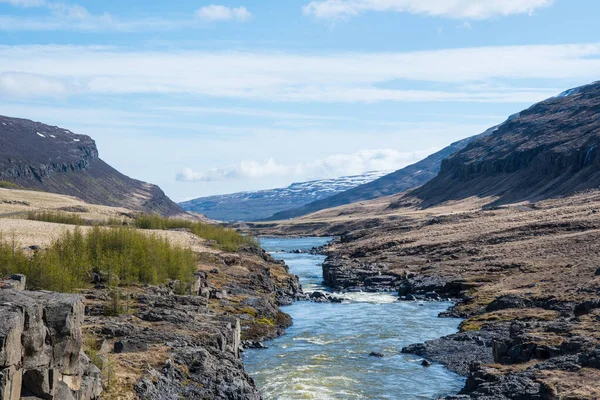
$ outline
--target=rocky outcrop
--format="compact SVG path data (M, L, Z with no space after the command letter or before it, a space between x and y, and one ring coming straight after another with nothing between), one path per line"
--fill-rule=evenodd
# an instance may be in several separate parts
M60 294L48 292L32 292L21 290L25 280L23 276L16 276L0 287L0 395L3 400L16 400L25 397L35 399L97 399L102 391L100 372L90 361L82 350L82 338L81 327L85 313L81 296Z
M8 181L25 188L40 190L61 194L76 196L89 203L128 208L147 213L159 213L165 215L175 215L184 212L181 208L169 199L159 187L127 177L101 160L95 142L89 136L76 134L68 130L28 120L0 116L0 181Z
M507 336L508 328L504 325L500 325L474 332L463 332L432 340L423 343L410 345L402 349L402 353L415 354L425 358L425 359L442 364L452 371L464 376L468 375L472 364L478 362L485 364L490 364L494 362L493 345L496 340L503 338Z
M253 380L245 371L241 355L245 348L263 346L262 341L282 335L292 322L290 317L279 309L279 305L288 304L304 295L296 277L290 274L286 266L274 260L268 253L257 247L247 246L234 253L201 253L202 264L187 294L181 294L183 285L175 280L160 286L122 287L116 290L104 287L102 282L84 292L86 308L85 331L89 336L98 338L94 348L102 362L102 374L110 375L110 368L128 372L120 375L133 375L130 379L119 377L108 386L108 395L120 396L119 387L132 388L126 395L149 400L174 399L259 400L261 396ZM115 296L121 300L115 311Z
M357 291L378 292L395 291L400 277L388 272L387 273L388 266L383 263L373 263L361 262L355 259L343 259L332 257L328 257L322 265L324 283L328 286L336 290Z

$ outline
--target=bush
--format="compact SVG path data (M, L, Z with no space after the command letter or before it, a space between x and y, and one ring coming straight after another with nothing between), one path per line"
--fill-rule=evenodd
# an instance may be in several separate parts
M112 287L122 284L161 284L171 280L177 280L188 283L192 282L196 268L196 257L192 250L171 245L167 240L156 235L148 235L133 229L121 227L117 228L106 228L94 227L85 235L80 228L64 232L46 251L36 251L30 259L15 245L0 238L0 275L22 273L28 277L28 285L33 289L42 289L63 292L71 292L88 285L94 273L101 274Z
M0 181L0 188L11 189L25 189L22 187L14 183L5 181Z
M257 242L252 236L245 236L233 229L226 228L222 226L210 224L198 221L194 221L182 219L171 219L162 217L158 215L141 215L136 220L136 227L143 229L160 230L181 229L183 228L188 229L196 235L205 239L214 241L220 249L227 251L237 251L241 245L259 246Z
M65 224L82 226L87 224L87 221L80 216L75 214L63 213L57 213L45 211L43 212L38 212L30 211L27 215L27 220L32 220L45 222Z
M70 213L45 211L41 212L29 211L26 219L44 222L64 224L80 226L88 225L91 226L124 226L124 221L117 218L109 218L108 220L94 221L85 219L79 215Z

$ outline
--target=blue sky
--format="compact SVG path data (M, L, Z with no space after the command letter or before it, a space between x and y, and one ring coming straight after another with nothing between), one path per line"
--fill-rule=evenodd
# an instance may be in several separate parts
M103 159L130 176L159 184L175 201L219 193L275 187L303 180L354 174L376 169L399 169L454 141L481 132L531 104L570 88L600 79L600 30L597 25L600 3L592 0L395 0L180 1L158 2L113 0L65 2L50 0L0 0L0 114L32 119L61 126L96 138Z

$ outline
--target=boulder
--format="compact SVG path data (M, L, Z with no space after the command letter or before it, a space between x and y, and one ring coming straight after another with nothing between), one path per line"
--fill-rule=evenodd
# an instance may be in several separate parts
M120 354L121 353L127 353L144 352L148 351L148 344L144 342L138 340L132 339L126 339L118 341L114 344L114 353Z

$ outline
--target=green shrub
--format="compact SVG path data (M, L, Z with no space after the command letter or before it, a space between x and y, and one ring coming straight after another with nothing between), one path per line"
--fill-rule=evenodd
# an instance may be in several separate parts
M30 211L27 215L27 219L30 220L53 223L81 226L87 225L90 226L113 226L115 227L124 225L124 221L117 218L110 218L107 220L95 221L86 219L76 214L62 212L42 211L43 212Z
M142 229L161 230L180 229L184 228L189 230L199 237L209 240L214 241L220 249L227 251L237 251L241 245L259 246L257 242L252 236L245 236L233 229L226 228L222 226L210 224L198 221L194 221L182 219L175 219L165 218L158 215L141 215L136 220L136 227Z
M86 220L80 216L75 214L51 212L47 211L40 212L30 211L27 215L27 219L32 220L45 222L65 224L82 226L87 224Z
M0 181L0 188L11 189L25 189L22 187L14 183L5 181Z
M171 280L178 280L184 282L192 282L196 268L196 257L192 250L171 245L167 240L156 235L148 235L133 229L123 227L115 228L106 228L94 227L85 235L80 228L64 232L47 250L35 252L32 258L28 258L21 249L16 248L13 243L0 239L0 275L22 273L28 276L28 286L33 289L43 289L64 292L71 292L88 285L94 272L103 276L111 287L123 284L161 284Z

